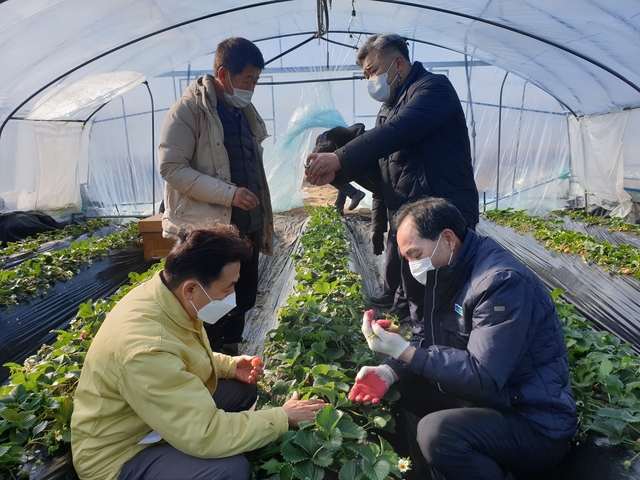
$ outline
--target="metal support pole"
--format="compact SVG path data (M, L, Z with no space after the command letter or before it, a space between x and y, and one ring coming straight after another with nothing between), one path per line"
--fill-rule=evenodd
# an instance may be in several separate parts
M501 121L502 115L501 115L503 95L503 91L506 80L509 73L508 70L504 77L501 87L500 91L499 108L498 131L498 143L497 162L496 185L496 210L498 210L499 190L500 170L501 148Z
M155 205L156 201L155 192L155 118L154 101L153 96L147 80L143 82L146 86L150 97L151 107L151 141L152 145L151 156L151 164L152 168L151 172L152 180L152 215L155 215Z

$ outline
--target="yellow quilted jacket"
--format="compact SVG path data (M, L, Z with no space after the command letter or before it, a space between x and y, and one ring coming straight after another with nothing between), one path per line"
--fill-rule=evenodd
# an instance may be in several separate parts
M124 463L148 446L137 444L153 429L167 442L186 454L202 458L222 458L256 449L276 439L288 429L287 415L282 408L238 413L228 413L217 408L212 396L219 378L235 378L236 358L212 352L201 321L191 319L157 273L152 279L134 289L117 304L102 325L88 352L74 399L74 411L71 422L73 463L82 480L116 479Z

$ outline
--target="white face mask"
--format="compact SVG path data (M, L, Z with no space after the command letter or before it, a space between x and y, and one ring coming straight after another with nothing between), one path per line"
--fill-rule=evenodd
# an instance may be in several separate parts
M369 78L367 87L370 95L373 99L380 102L384 102L388 101L391 95L391 86L387 83L388 73L395 61L394 59L386 72L380 75L373 77ZM392 85L398 76L398 73L391 83Z
M418 260L410 261L409 265L411 273L418 282L426 286L427 274L428 272L435 269L432 263L431 259L435 253L439 245L442 236L442 232L439 237L435 248L431 256ZM449 265L452 259L453 251L452 251L447 265Z
M232 84L232 88L234 88L234 95L231 95L224 91L224 97L227 103L239 108L243 108L250 104L252 99L253 92L252 91L235 88ZM229 82L231 85L231 81L228 70L227 71Z
M197 313L197 317L204 322L213 325L221 318L231 311L236 305L236 294L233 292L222 300L213 300L199 282L197 282L200 287L211 301L198 311L191 299L190 302L194 309Z

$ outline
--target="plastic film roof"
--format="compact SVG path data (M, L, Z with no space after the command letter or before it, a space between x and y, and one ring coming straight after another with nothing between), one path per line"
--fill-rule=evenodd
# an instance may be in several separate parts
M242 36L257 42L267 58L279 53L279 38L292 36L301 42L318 31L317 0L242 1L238 0L179 1L175 0L112 0L108 2L85 0L7 0L0 3L0 129L9 118L86 120L102 105L143 81L212 52L222 39L232 36ZM612 112L640 106L640 3L636 0L496 0L370 1L333 0L329 13L328 37L343 41L348 30L354 34L355 45L359 34L395 32L414 40L457 51L507 70L546 91L577 116Z

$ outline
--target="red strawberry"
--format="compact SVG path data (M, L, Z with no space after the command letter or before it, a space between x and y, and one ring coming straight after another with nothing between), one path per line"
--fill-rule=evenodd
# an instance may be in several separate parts
M377 320L377 324L385 330L387 330L389 329L391 325L391 321L386 319L380 319L382 320Z

